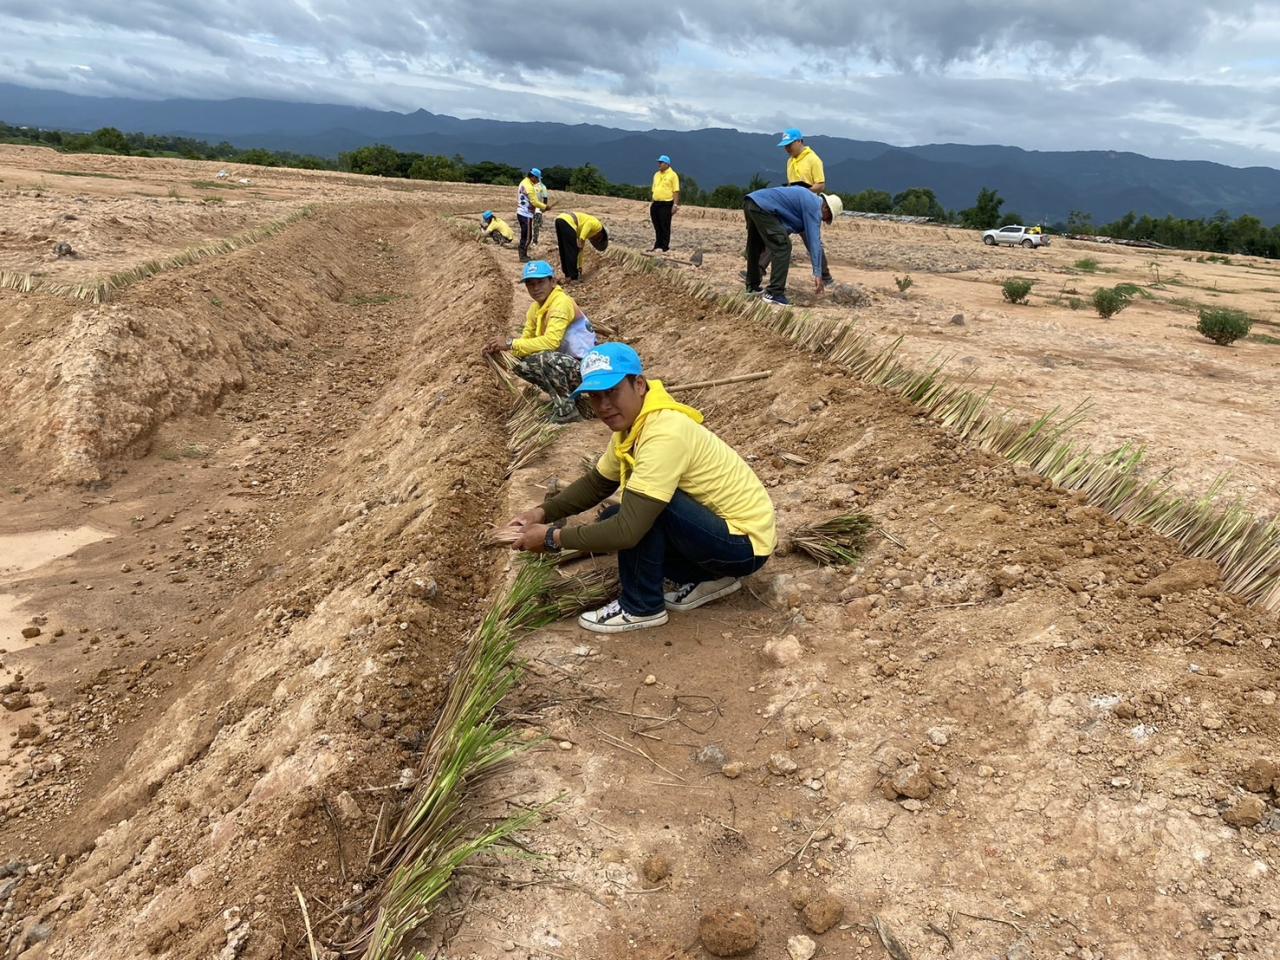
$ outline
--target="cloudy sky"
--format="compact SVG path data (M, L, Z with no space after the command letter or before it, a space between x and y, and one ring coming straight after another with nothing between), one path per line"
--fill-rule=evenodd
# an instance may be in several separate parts
M1159 157L1280 166L1280 1L1198 0L895 0L881 4L848 0L705 0L689 5L536 0L0 0L0 80L79 93L153 98L257 96L497 118L600 122L627 128L729 126L760 132L798 125L807 131L908 144L933 142L1004 143L1039 149L1126 148Z

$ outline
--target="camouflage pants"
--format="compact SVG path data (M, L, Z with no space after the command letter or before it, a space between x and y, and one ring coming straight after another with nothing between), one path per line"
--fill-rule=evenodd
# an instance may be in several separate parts
M533 217L531 238L530 245L536 245L539 241L539 237L543 219L543 215L541 210L535 210Z
M520 377L548 394L552 402L552 422L565 423L591 419L594 415L586 398L572 398L572 391L581 384L579 361L568 354L558 351L544 351L518 360L513 371Z

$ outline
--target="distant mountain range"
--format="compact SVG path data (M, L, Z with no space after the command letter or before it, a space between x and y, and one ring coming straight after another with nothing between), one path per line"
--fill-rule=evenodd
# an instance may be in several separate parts
M773 134L755 134L726 129L628 131L596 125L461 119L420 109L409 114L355 107L242 98L222 101L96 98L0 83L0 122L84 131L110 125L128 132L177 135L330 157L378 141L404 151L463 156L469 161L492 160L522 166L580 165L589 161L615 182L647 183L659 153L671 154L677 169L708 189L723 183L745 184L757 173L776 184L785 180L785 158ZM845 193L872 188L895 193L917 185L932 188L945 208L970 207L981 187L994 187L1005 200L1004 211L1017 211L1027 220L1063 220L1071 210L1086 211L1102 223L1132 211L1153 216L1208 217L1223 209L1232 215L1253 214L1268 224L1280 222L1280 170L1264 167L1237 168L1211 162L1160 160L1129 152L1095 151L1048 152L994 145L935 144L912 147L815 135L806 140L825 160L829 186Z

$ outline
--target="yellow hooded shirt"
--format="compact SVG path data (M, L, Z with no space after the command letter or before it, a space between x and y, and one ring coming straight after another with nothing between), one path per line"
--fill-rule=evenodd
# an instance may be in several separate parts
M639 416L628 435L614 433L611 445L597 462L597 470L607 479L619 481L621 496L628 490L667 504L679 488L725 521L731 533L749 537L755 556L771 556L777 544L775 515L770 497L756 474L731 447L702 425L702 413L673 399L659 380L648 380L649 389Z

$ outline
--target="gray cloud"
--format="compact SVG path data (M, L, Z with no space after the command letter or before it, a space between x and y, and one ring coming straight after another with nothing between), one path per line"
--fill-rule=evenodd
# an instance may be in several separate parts
M520 119L607 123L627 128L721 126L770 131L797 124L828 133L895 142L1011 142L1042 149L1121 148L1172 157L1199 157L1233 163L1280 163L1280 113L1275 52L1280 46L1280 2L1074 0L1069 4L1011 4L1004 0L900 0L893 4L856 4L841 0L810 0L793 13L764 0L709 0L679 8L557 0L433 0L255 0L67 0L0 0L0 79L101 95L221 97L247 95Z

